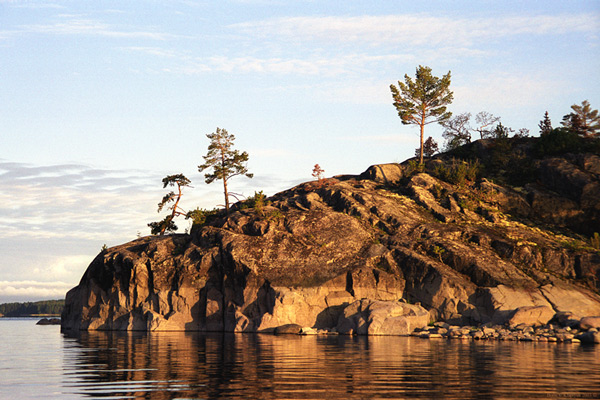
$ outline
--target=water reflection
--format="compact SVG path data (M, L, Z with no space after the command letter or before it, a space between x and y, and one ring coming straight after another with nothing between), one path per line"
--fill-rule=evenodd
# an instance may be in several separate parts
M98 398L140 398L155 399L198 398L276 399L338 398L351 399L376 398L443 398L458 399L481 398L600 398L600 348L566 344L537 343L440 341L401 337L281 336L246 334L201 334L185 332L137 333L83 332L75 337L65 337L64 368L64 387L68 392Z

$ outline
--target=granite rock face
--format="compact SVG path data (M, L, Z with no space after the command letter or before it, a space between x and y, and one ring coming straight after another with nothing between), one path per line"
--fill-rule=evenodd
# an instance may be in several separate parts
M600 253L574 237L556 234L518 217L546 212L536 205L535 196L482 180L463 186L452 185L426 173L407 174L404 166L391 164L372 167L360 176L339 178L321 183L309 182L270 197L269 204L259 208L246 208L239 202L228 216L223 215L204 226L194 228L191 235L183 234L143 238L103 251L93 260L78 285L67 294L62 329L99 330L183 330L249 332L273 331L278 327L290 324L318 329L339 329L361 334L405 334L436 319L456 323L506 323L536 312L544 320L558 312L569 312L582 317L600 315ZM553 196L560 196L560 186L570 194L563 199L573 207L573 215L593 215L599 204L592 199L598 179L588 156L587 171L574 164L551 163L548 167L563 171L552 176ZM561 216L558 220L574 223L576 217ZM537 186L536 193L550 193L550 189ZM564 172L577 167L584 175ZM577 182L569 187L569 176Z

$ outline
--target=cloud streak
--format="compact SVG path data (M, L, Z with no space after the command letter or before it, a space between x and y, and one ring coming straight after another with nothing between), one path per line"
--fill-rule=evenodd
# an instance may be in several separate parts
M170 34L162 32L142 31L130 31L120 30L110 25L90 19L78 18L68 18L66 21L56 22L52 24L41 24L27 25L23 26L21 32L28 33L68 35L85 35L127 39L142 39L165 40L177 37L177 35Z
M289 17L247 22L230 25L230 28L252 36L287 38L289 40L311 40L342 43L361 43L378 46L384 45L423 46L429 47L450 44L454 46L470 46L474 43L481 42L494 38L526 34L531 35L561 35L573 32L597 32L600 18L596 15L543 15L527 17L515 16L487 18L460 18L436 17L425 14L366 16L345 17L334 16L324 17Z
M123 230L128 231L148 218L153 208L160 188L154 182L161 182L158 176L153 177L132 171L103 170L91 168L83 165L69 164L46 166L34 166L26 164L0 161L0 237L43 237L47 238L74 237L91 239L104 237L111 232L123 234Z
M30 280L26 280L22 281L0 281L0 301L5 302L25 301L30 301L54 299L64 299L66 292L71 289L74 285L63 282L42 282Z

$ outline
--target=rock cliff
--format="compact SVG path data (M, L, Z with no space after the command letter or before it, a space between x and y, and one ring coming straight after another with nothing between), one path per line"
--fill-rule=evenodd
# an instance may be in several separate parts
M582 234L600 230L600 156L580 154L564 157L537 161L536 179L520 187L500 185L481 177L452 184L439 178L441 168L450 168L450 159L432 159L421 172L408 163L373 166L359 176L342 176L320 182L309 182L272 196L265 206L250 208L239 202L229 216L222 215L186 234L142 238L104 251L93 260L78 285L67 294L62 320L63 329L100 330L186 330L247 332L268 331L285 324L366 334L405 334L436 319L454 323L507 323L526 312L571 313L580 317L600 315L600 253Z

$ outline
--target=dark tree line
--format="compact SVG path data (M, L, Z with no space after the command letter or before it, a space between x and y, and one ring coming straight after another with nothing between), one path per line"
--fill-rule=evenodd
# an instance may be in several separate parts
M0 304L0 314L5 317L13 317L37 315L60 315L64 307L64 300L45 300L47 301L29 302L25 302L21 303L19 302Z

